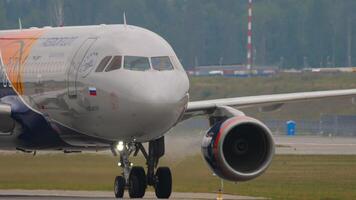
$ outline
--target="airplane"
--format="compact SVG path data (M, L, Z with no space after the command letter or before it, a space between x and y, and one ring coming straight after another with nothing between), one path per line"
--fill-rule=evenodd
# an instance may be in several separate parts
M122 175L116 177L114 183L114 193L116 198L122 198L126 189L131 199L144 197L147 186L153 186L157 198L169 198L172 192L172 175L169 167L159 166L159 161L165 153L165 133L181 122L197 116L206 116L211 127L204 135L201 146L203 157L212 172L223 179L235 182L251 180L263 174L271 163L275 149L272 133L262 122L246 115L238 109L249 107L256 107L272 110L278 108L287 103L339 97L352 97L356 95L356 89L307 92L242 97L197 101L189 101L189 80L187 74L169 43L159 35L147 29L127 24L88 26L48 27L0 31L0 150L34 152L43 150L60 151L67 153L76 152L110 150L115 155L119 155L118 166L122 168ZM134 166L129 158L141 152L146 161L146 167Z

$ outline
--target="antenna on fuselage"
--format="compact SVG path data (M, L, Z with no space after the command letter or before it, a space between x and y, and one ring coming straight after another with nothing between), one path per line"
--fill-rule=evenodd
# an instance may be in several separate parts
M123 17L125 28L127 24L126 18L126 15L124 11L123 16Z
M22 25L21 18L18 18L19 28L21 31L22 29Z

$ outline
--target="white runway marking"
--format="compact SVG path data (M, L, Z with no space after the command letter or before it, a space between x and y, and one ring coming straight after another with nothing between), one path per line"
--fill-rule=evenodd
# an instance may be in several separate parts
M0 199L7 199L26 200L45 199L68 200L95 199L115 199L113 193L114 192L96 191L73 191L51 190L19 190L0 190ZM216 194L208 193L173 193L170 199L216 199ZM255 197L229 195L225 194L227 195L223 195L223 199L246 200L262 200L267 198ZM156 199L156 198L153 192L146 192L145 199Z

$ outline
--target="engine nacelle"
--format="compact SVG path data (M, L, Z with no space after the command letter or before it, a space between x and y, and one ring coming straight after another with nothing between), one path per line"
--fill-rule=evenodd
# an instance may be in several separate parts
M202 144L202 150L203 156L210 167L215 174L224 179L232 181L245 181L250 180L259 176L267 169L271 162L274 154L274 143L271 132L263 123L253 118L245 116L237 116L215 123L208 131L204 137Z
M12 118L11 115L11 106L9 105L4 104L0 104L0 132L4 133L8 133L12 131L15 127L15 122Z

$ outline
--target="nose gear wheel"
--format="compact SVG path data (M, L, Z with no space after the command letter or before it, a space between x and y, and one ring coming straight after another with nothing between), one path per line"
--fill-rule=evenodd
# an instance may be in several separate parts
M142 198L145 194L147 186L153 186L155 190L156 198L169 198L172 192L172 175L170 169L167 167L158 167L159 159L163 156L165 152L164 143L164 137L163 137L156 140L150 141L148 147L148 154L142 144L142 143L135 142L127 143L121 143L123 148L116 152L114 144L112 150L114 155L119 154L120 158L118 165L123 169L122 176L117 176L114 183L114 193L116 198L124 198L124 190L127 189L130 198ZM139 166L134 166L129 160L129 158L132 153L136 156L140 150L146 160L147 170L147 175L145 172L144 168Z

